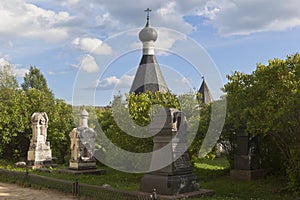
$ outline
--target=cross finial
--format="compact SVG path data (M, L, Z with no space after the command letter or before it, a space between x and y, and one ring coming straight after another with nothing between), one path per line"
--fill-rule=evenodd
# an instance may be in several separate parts
M144 10L147 14L147 22L146 26L149 26L149 23L150 13L152 10L148 8L145 10Z

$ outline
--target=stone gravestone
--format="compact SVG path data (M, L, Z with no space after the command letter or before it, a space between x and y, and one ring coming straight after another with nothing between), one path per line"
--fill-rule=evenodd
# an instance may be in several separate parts
M237 135L237 146L236 153L234 156L234 169L230 171L230 173L231 177L235 179L246 180L251 180L263 177L265 175L265 171L261 168L261 159L259 151L258 138L257 136L253 137L249 135L245 135L244 132L239 132Z
M31 116L32 130L32 138L30 142L30 146L29 148L27 160L28 160L28 165L36 167L51 166L52 164L52 152L50 148L50 143L46 141L47 137L48 117L46 113L44 112L40 113L36 112Z
M161 169L145 174L141 180L140 189L141 191L150 193L155 189L157 194L168 195L173 195L192 192L199 191L199 180L192 172L193 167L190 162L189 156L187 152L186 139L188 133L187 128L187 123L183 113L175 109L166 108L161 110L155 117L150 127L150 132L154 133L159 132L153 137L154 144L153 151L155 151L165 147L166 145L171 143L166 156L171 156L173 161L167 166ZM163 158L156 154L153 154L151 162L152 167L156 162L161 162ZM165 125L161 128L156 126L165 120ZM159 155L164 157L166 155Z
M95 138L96 134L94 130L93 129L88 127L88 112L84 109L80 111L79 118L79 123L78 127L73 129L69 134L71 142L70 148L71 150L71 158L69 162L69 169L81 170L90 169L96 169L96 161L94 157L95 145Z

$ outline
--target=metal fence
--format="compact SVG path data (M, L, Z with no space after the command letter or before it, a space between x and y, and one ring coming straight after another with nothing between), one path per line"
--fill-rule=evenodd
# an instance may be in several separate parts
M2 181L20 184L23 185L28 185L32 187L39 188L48 188L58 190L66 193L70 193L74 195L74 196L82 197L85 199L110 200L151 200L155 199L149 194L136 191L126 191L117 189L110 187L91 185L79 183L76 181L70 181L53 178L32 174L1 169L0 170L0 180ZM163 199L162 197L157 199Z

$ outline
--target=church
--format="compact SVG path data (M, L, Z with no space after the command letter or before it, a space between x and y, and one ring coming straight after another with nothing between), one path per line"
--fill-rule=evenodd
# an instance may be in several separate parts
M145 27L139 32L139 38L143 45L143 54L138 68L136 73L131 87L129 93L140 94L140 93L153 92L167 93L169 90L159 65L155 56L155 46L154 44L158 37L158 33L150 24L150 17L149 15L151 11L149 8L146 10L147 14L147 19ZM197 92L201 94L201 98L197 100L205 104L213 103L213 98L206 82L203 75L202 79L203 79L201 86Z

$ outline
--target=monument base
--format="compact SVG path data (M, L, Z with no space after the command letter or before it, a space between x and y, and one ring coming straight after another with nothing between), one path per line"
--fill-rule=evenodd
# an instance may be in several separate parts
M267 172L263 169L249 170L240 170L234 169L230 171L230 177L234 179L241 180L253 180L265 177L266 173Z
M96 161L90 161L80 162L76 162L70 161L69 164L69 169L74 170L83 170L90 169L94 169L98 168L96 166Z
M198 191L200 187L198 178L193 174L170 175L166 175L154 174L148 173L150 174L145 174L141 180L140 189L143 192L147 192L149 193L153 192L153 189L156 189L157 194L166 195L172 195L186 193Z
M46 160L40 161L28 160L27 162L27 166L30 168L36 169L39 168L48 167L52 167L53 165L52 160Z

